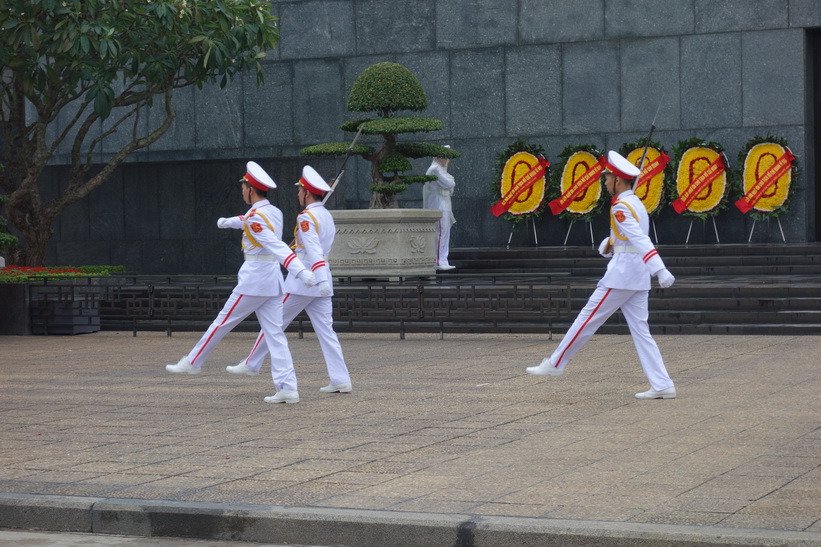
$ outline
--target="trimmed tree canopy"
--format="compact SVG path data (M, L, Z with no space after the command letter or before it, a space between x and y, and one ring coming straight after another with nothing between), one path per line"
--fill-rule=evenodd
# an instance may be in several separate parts
M405 117L389 117L373 119L367 118L347 121L340 125L340 129L349 132L357 132L361 125L363 134L383 134L388 133L395 134L399 133L426 132L437 131L443 129L443 123L439 119L414 116L407 116Z
M396 63L382 62L371 66L361 73L354 83L349 95L347 109L354 112L367 112L376 111L380 112L408 110L415 111L421 111L426 109L428 104L425 92L415 75L402 65Z

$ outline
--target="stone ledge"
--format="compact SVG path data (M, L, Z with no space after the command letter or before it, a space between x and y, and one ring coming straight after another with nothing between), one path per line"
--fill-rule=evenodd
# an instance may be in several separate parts
M249 504L78 497L0 493L0 527L155 537L170 537L305 544L374 546L469 545L476 547L540 547L546 545L655 547L660 545L681 547L723 545L767 546L775 545L808 547L821 545L821 533L676 525L429 513L280 506Z

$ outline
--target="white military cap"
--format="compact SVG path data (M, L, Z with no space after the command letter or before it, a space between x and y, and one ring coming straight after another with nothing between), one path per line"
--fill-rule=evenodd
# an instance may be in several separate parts
M606 159L602 156L604 162L605 168L617 176L624 179L629 180L633 179L641 173L638 167L637 167L617 152L610 150Z
M330 192L332 189L315 169L308 165L303 167L302 176L296 184L305 187L310 192L317 195L320 195L325 192Z
M266 191L277 187L274 181L260 165L253 161L248 161L246 168L247 171L241 180L262 191Z

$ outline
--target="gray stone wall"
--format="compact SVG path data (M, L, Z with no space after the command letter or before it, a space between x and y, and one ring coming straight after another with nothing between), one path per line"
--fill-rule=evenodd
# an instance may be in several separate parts
M136 153L109 185L72 209L60 222L50 261L57 263L123 263L136 272L234 272L236 235L215 229L215 218L243 212L244 206L231 188L247 159L255 159L270 169L281 188L276 191L288 224L296 212L291 185L305 159L297 155L302 146L351 138L337 129L342 121L359 116L345 110L348 90L362 69L382 60L402 63L418 76L429 97L429 108L423 115L442 119L444 131L415 137L453 146L464 154L450 168L456 179L454 247L504 246L512 225L489 214L495 157L518 138L542 146L553 163L565 146L590 143L605 151L644 136L660 103L654 138L670 150L681 140L698 137L723 144L733 168L739 151L750 138L769 134L787 139L801 166L800 188L782 224L789 242L815 239L815 184L808 149L808 68L806 29L821 25L819 0L272 0L271 9L280 19L281 45L263 61L266 83L258 88L252 75L240 78L225 89L184 90L175 96L178 118L169 133L149 149ZM683 244L689 230L691 243L716 243L713 224L680 217L668 206L656 223L660 244ZM337 208L367 208L368 165L357 157L350 161L343 190L330 203ZM752 223L732 206L715 220L721 243L746 243ZM561 245L571 226L547 212L536 224L540 245ZM781 242L775 223L761 223L752 240ZM590 245L589 227L579 225L570 230L569 245ZM402 207L419 207L422 189L415 186L399 197ZM605 213L592 226L596 242L608 233ZM339 161L310 159L329 178ZM521 226L513 239L514 246L534 243ZM429 160L416 160L413 167L421 174ZM56 167L52 184L60 184Z

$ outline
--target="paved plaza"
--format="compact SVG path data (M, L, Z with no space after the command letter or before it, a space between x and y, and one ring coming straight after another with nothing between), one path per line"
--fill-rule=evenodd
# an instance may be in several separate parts
M283 536L261 538L234 525L212 530L236 540L332 545L421 544L413 532L428 522L429 545L439 545L439 533L451 533L454 545L547 545L554 536L615 538L613 545L644 545L641 541L662 538L684 544L821 545L821 336L657 336L657 340L678 391L677 400L638 401L633 394L648 388L629 336L595 335L559 378L528 376L523 369L538 363L558 342L539 335L465 334L439 335L340 334L353 382L353 394L322 394L327 377L317 339L288 334L299 382L300 403L272 405L262 401L274 392L268 363L258 377L229 375L224 368L246 356L256 334L233 332L219 346L197 376L170 375L163 368L188 352L202 333L104 332L75 336L0 337L0 528L66 529L48 508L89 507L107 514L87 531L108 532L102 524L137 522L133 509L214 516L275 514L279 517L338 524L321 527L291 526ZM174 530L154 519L135 527L156 534Z

